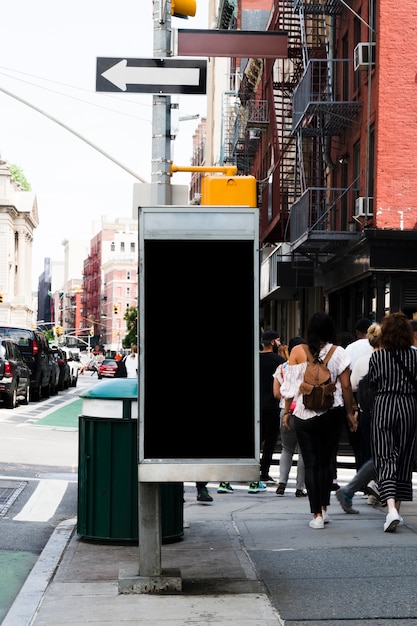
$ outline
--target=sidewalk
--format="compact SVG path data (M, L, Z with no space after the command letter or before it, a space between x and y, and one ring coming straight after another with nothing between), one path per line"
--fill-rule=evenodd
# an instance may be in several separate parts
M417 503L405 503L401 509L405 525L393 533L382 533L385 511L380 507L369 506L366 499L356 496L353 503L360 511L360 515L345 515L333 494L329 510L330 522L323 531L308 528L310 516L307 499L294 497L294 484L292 480L284 497L275 496L275 486L262 493L248 494L246 484L236 484L234 494L216 494L216 485L208 485L215 501L211 504L197 503L195 485L185 484L184 535L183 540L161 546L162 568L180 570L183 591L175 594L118 594L119 573L127 570L139 572L139 551L137 545L112 545L81 539L77 535L75 518L63 523L56 529L4 621L3 626L112 625L131 624L142 626L283 626L384 626L417 624ZM347 483L352 475L352 470L339 470L339 484ZM417 477L414 473L416 498Z

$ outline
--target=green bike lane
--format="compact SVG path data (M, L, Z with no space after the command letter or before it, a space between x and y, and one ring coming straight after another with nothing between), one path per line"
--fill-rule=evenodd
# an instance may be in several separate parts
M8 550L0 550L0 623L1 623L15 599L30 572L38 559L39 555L28 551ZM78 429L78 419L82 412L82 399L78 398L48 413L33 424L38 427L50 427Z
M48 426L70 428L78 429L78 418L82 413L82 398L77 398L54 410L49 413L35 422L35 426Z

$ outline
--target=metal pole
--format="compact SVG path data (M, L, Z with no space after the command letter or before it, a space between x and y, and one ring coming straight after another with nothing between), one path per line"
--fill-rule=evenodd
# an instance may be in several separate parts
M152 143L152 183L151 187L152 201L154 205L167 205L171 204L170 170L171 164L171 97L164 95L153 95L153 104ZM171 56L171 0L155 0L153 17L154 23L154 44L153 48L154 58L165 58Z
M139 576L144 577L158 577L162 575L161 560L161 526L160 483L139 483L138 496L139 560ZM171 204L171 189L170 184L171 162L171 96L153 95L152 153L152 173L151 196L153 205L158 206ZM153 5L154 35L154 58L163 58L170 56L171 36L171 0L155 0Z

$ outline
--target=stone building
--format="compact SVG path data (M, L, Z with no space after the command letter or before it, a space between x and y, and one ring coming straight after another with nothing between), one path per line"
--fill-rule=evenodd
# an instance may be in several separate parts
M0 160L0 324L27 327L31 327L34 317L36 305L32 294L32 250L34 231L39 225L36 197L34 192L23 190L19 184L14 181L10 166L7 162Z

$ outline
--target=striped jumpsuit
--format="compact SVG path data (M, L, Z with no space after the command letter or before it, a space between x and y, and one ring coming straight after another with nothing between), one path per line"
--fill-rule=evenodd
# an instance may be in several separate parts
M378 391L373 406L371 425L371 448L380 488L381 502L385 505L387 498L393 498L397 501L409 501L413 500L412 481L413 460L417 423L417 396L416 391L406 374L394 359L392 354L396 355L410 372L417 384L417 350L411 348L400 350L379 349L372 353L369 364L369 384Z

